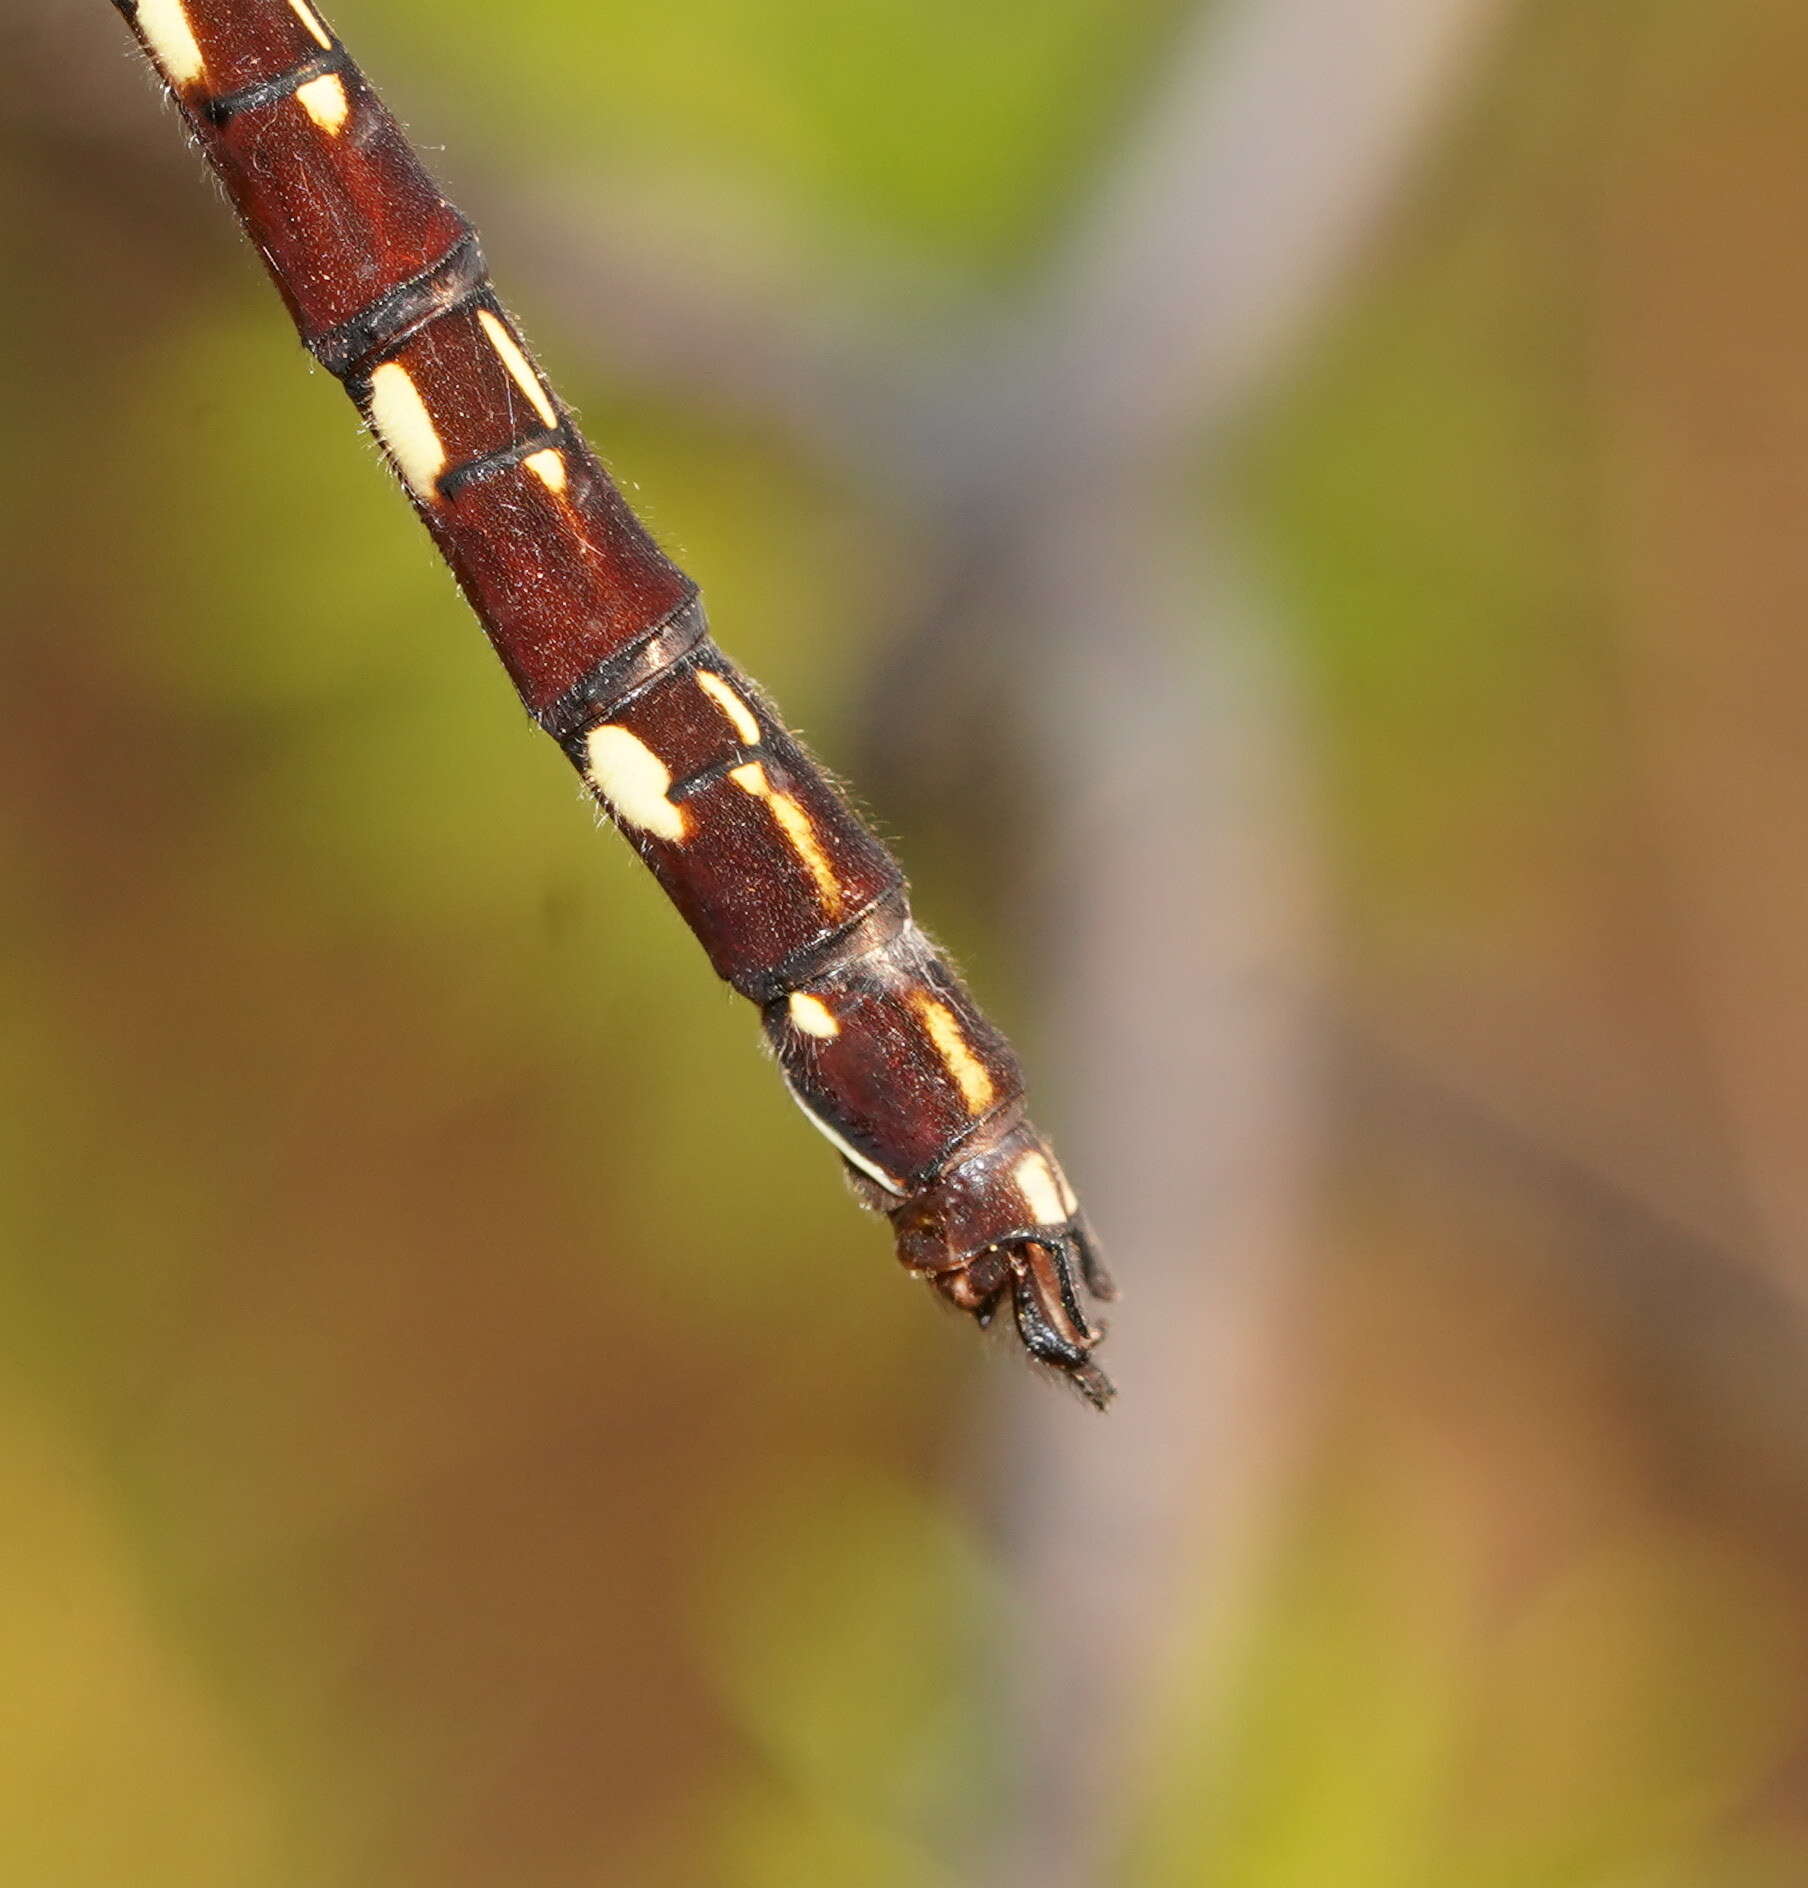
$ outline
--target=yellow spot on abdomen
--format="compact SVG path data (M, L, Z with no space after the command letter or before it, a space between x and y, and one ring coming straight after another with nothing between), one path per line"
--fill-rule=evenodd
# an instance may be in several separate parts
M545 425L552 428L558 424L558 415L543 384L523 351L504 323L490 309L479 309L478 320L494 350L513 380L528 399Z
M913 994L913 1002L922 1018L927 1034L971 1113L978 1114L991 1104L996 1092L992 1076L969 1045L953 1012L937 999L919 991Z
M295 96L314 123L331 135L336 135L343 127L349 114L349 101L342 81L336 73L328 73L297 88Z
M830 1009L821 999L807 992L794 992L788 998L787 1007L790 1020L800 1031L818 1039L830 1040L840 1036L840 1024Z
M701 669L695 672L698 686L718 707L734 728L741 741L748 746L758 745L763 736L757 719L739 693L718 673Z
M205 62L181 0L140 0L136 12L136 23L163 74L172 86L183 87L198 83L205 76Z
M427 407L406 369L395 361L378 366L370 381L370 420L374 431L389 453L406 483L423 501L431 503L437 500L436 480L446 464L446 455Z
M1048 1159L1040 1151L1031 1151L1018 1160L1013 1171L1017 1185L1032 1216L1040 1226L1063 1225L1071 1215L1071 1207L1064 1205L1061 1187Z
M665 797L673 779L669 770L651 748L624 727L606 724L591 730L586 739L586 776L621 823L675 843L683 841L689 830L684 808Z
M559 451L549 448L530 455L523 461L524 466L551 492L564 493L567 483L567 473L562 455Z
M808 814L793 796L771 788L763 764L754 761L733 769L728 777L742 790L765 801L786 840L809 871L818 888L825 914L838 917L844 904L842 891Z
M323 49L331 49L333 42L322 21L306 0L290 0L291 9L309 33Z

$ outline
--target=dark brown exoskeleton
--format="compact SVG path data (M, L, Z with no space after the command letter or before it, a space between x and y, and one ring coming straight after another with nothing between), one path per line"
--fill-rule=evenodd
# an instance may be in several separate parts
M694 584L665 557L617 492L496 298L474 232L421 168L398 127L309 0L119 0L271 271L306 346L347 387L447 560L530 713L563 747L598 800L659 879L724 979L757 1004L792 1095L842 1154L863 1200L892 1219L901 1261L984 1326L1008 1303L1024 1347L1102 1407L1113 1392L1091 1355L1100 1340L1084 1305L1113 1294L1084 1218L1053 1155L1026 1118L1015 1057L911 918L901 869L758 692L711 642Z

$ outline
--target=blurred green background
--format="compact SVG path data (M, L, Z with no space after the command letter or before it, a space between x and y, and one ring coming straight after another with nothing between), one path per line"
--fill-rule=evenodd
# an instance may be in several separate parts
M1778 1888L1808 1880L1808 533L1808 18L1796 0L759 0L341 0L332 20L480 227L503 290L648 521L703 583L717 630L899 840L924 914L1019 1041L1127 1288L1107 1355L1124 1396L1102 1423L930 1312L756 1053L754 1025L534 733L330 381L307 370L267 286L103 0L40 0L17 22L0 120L6 733L0 744L0 1491L0 1881L26 1888L578 1888L578 1884L1043 1888Z

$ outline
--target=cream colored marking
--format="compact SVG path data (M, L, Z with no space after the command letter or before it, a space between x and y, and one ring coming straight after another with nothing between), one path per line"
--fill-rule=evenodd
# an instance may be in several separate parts
M837 916L843 907L843 893L807 813L793 796L773 789L760 762L752 762L733 769L728 777L747 794L766 801L783 835L814 878L827 916Z
M333 42L323 23L306 0L290 0L290 6L295 15L323 49L331 49Z
M1079 1203L1076 1195L1059 1163L1051 1157L1049 1163L1052 1168L1063 1208L1070 1219L1078 1212Z
M343 127L349 115L349 102L343 83L337 74L329 73L298 87L295 96L315 123L330 135L336 135Z
M587 737L587 777L621 822L672 842L683 842L689 830L686 809L665 797L673 779L669 770L651 748L624 727L606 724L591 730Z
M205 61L180 0L139 0L135 17L138 28L168 82L176 88L198 83L205 75Z
M821 999L807 992L794 992L789 996L787 1006L790 1019L794 1026L806 1034L822 1040L835 1039L840 1033L840 1025L833 1013Z
M446 464L446 454L425 403L405 367L394 361L378 366L370 380L370 423L408 485L424 502L437 503L436 480Z
M567 481L566 467L562 455L558 450L549 448L530 455L523 461L524 466L552 492L561 494L566 489Z
M993 1101L996 1089L991 1075L968 1044L954 1014L946 1005L922 992L915 992L912 1000L923 1020L926 1031L971 1113L978 1114Z
M820 1118L787 1081L786 1089L814 1127L849 1161L885 1190L900 1197L907 1191L904 1183L892 1176L854 1148L833 1128Z
M1060 1188L1047 1158L1040 1151L1031 1151L1018 1160L1013 1171L1016 1183L1032 1215L1040 1226L1063 1225L1072 1214L1063 1204Z
M532 404L546 426L553 427L558 424L558 415L540 379L512 334L500 319L489 309L479 309L478 319L494 350L515 382Z
M701 669L695 672L698 685L722 711L744 744L757 746L763 737L758 721L737 691L721 676L714 672Z
M796 799L787 794L774 792L770 796L769 803L776 819L787 840L807 866L816 882L825 912L832 918L842 910L843 896L832 866L821 846L810 818Z

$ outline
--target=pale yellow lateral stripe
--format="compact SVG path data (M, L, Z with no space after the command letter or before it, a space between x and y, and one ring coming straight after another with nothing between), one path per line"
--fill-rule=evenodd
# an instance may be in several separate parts
M784 837L810 872L817 885L825 912L832 917L840 914L844 898L831 863L823 849L808 815L794 797L771 788L762 763L752 762L733 769L728 777L742 790L765 801Z
M793 796L775 791L770 794L769 802L776 820L789 842L810 871L817 885L825 912L830 918L839 915L843 902L843 895L831 863L823 849L809 816Z
M294 95L316 124L331 135L336 135L343 127L349 115L349 102L343 83L337 74L328 73L299 87Z
M140 0L135 15L136 23L164 75L173 87L196 85L205 75L205 62L192 28L180 0Z
M757 745L763 737L759 723L744 700L723 677L712 671L699 669L695 675L699 686L721 710L746 745Z
M532 404L546 427L558 425L558 415L541 381L507 327L491 310L481 309L478 314L479 322L498 356L513 379Z
M848 1160L886 1191L902 1197L907 1190L903 1184L856 1149L808 1105L787 1080L785 1088L814 1127Z
M370 381L370 422L381 443L386 447L407 484L424 502L437 503L436 480L448 461L427 406L404 366L391 361L377 367Z
M292 11L323 49L331 49L333 42L323 23L306 0L289 0Z
M915 994L914 1001L931 1040L970 1111L975 1115L991 1104L995 1095L995 1085L989 1072L970 1047L953 1012L938 1000L920 992Z

